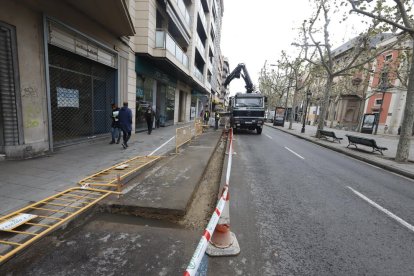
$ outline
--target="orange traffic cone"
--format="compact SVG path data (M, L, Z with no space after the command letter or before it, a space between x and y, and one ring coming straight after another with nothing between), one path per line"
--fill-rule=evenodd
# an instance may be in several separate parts
M211 244L218 248L226 248L232 245L233 241L230 233L230 226L227 224L218 224L216 227L211 240Z
M230 222L229 209L228 204L226 204L220 218L218 223L214 231L205 253L210 256L234 256L240 254L240 248L236 237L234 233L230 231Z

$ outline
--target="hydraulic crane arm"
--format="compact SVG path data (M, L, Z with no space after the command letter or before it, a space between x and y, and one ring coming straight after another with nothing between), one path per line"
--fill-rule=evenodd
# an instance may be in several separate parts
M241 63L229 74L224 83L224 86L227 87L230 82L235 78L240 78L241 75L244 80L246 85L245 87L247 93L252 93L254 89L253 84L246 68L245 64Z

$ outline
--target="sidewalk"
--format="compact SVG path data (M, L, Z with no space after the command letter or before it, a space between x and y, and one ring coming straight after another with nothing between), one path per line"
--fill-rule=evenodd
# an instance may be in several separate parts
M13 161L0 161L0 216L4 215L30 204L72 187L76 186L78 181L90 175L115 164L129 159L135 156L144 155L148 155L167 141L175 136L175 129L184 125L177 125L155 129L150 136L145 132L133 134L129 143L129 148L124 150L120 144L109 145L110 137L108 133L108 139L88 143L80 144L59 149L55 152L47 156L27 160ZM175 139L173 139L152 155L164 155L175 149Z
M307 140L322 146L328 148L382 168L414 179L414 138L411 143L410 148L409 163L399 163L394 161L397 149L399 136L395 135L377 134L379 135L366 134L350 131L341 130L334 128L324 127L325 130L334 131L337 137L343 138L341 144L316 138L317 126L307 125L305 127L305 133L301 133L302 124L297 123L293 123L292 130L288 129L290 123L286 122L284 127L274 126L270 123L264 124L269 127L274 128ZM359 145L357 150L353 145L348 148L347 149L348 141L346 134L374 139L375 139L378 146L387 147L389 150L383 151L383 156L378 153L371 153L371 148Z

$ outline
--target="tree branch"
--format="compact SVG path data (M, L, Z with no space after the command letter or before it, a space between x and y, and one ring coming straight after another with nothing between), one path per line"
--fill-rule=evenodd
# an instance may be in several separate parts
M382 16L373 14L374 13L367 12L358 8L357 7L354 0L348 0L348 2L352 5L352 9L351 11L365 15L372 18L389 24L400 29L408 32L412 35L414 35L414 29L405 26L392 21ZM397 0L393 0L395 1Z

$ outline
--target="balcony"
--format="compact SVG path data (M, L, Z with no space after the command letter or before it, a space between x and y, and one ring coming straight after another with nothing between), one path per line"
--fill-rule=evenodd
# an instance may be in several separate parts
M183 0L176 0L176 2L177 4L182 17L183 17L185 22L187 25L187 27L190 27L191 25L191 19L187 9L185 5Z
M203 83L204 80L203 75L197 67L194 67L194 69L193 73L196 78L201 82Z
M204 45L201 40L199 36L197 34L196 39L196 44L197 48L200 52L203 58L205 58L205 49Z
M97 7L98 1L70 0L66 0L64 1L73 6L80 11L103 26L111 31L118 36L133 36L135 33L134 23L131 17L130 13L128 9L128 2L125 0L118 1L108 0L103 0L99 1L99 7ZM42 8L42 3L47 3L50 1L41 1L36 4L38 8Z
M171 36L169 33L163 30L157 30L156 32L156 36L155 47L165 49L169 52L182 64L187 68L188 68L188 57L180 47Z

